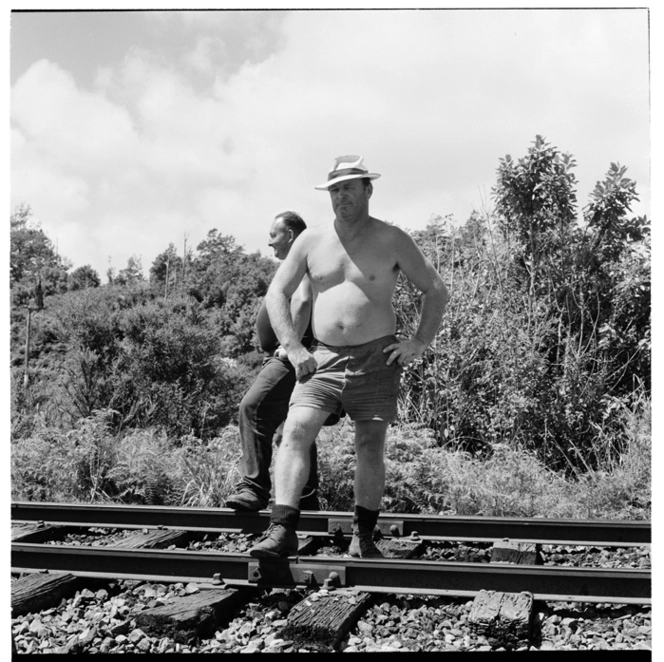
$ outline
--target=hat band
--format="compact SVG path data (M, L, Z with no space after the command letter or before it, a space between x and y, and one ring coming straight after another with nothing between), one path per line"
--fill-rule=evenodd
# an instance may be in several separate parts
M334 179L338 177L349 175L358 175L368 177L369 173L365 170L357 168L347 168L333 171L328 174L328 181Z

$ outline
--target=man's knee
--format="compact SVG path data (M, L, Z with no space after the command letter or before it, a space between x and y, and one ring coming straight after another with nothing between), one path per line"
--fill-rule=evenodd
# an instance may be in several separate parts
M371 456L382 456L384 450L386 434L388 423L380 421L357 421L355 428L355 441L356 453Z
M389 424L389 422L380 420L371 420L365 421L361 420L355 422L355 439L364 443L380 442L384 441Z
M241 420L249 420L253 421L259 419L268 421L276 427L285 420L288 410L288 397L276 397L276 391L268 391L258 388L255 385L246 392L241 400L239 408L239 416Z
M250 418L254 416L258 408L258 404L254 398L250 397L250 393L247 393L242 399L240 403L239 410L239 414L240 418Z
M282 444L293 445L309 450L320 430L328 414L316 409L305 407L296 407L290 409L288 416L285 423Z

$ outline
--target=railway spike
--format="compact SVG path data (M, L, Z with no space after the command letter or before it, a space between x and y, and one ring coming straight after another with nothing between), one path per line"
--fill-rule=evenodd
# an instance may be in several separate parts
M333 590L340 584L338 572L332 571L329 575L324 581L323 588L329 590Z

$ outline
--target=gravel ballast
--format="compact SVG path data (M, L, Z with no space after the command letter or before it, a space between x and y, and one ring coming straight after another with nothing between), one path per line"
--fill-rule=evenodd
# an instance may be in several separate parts
M12 634L17 653L190 653L315 652L315 647L296 645L282 635L291 609L302 600L318 601L326 591L297 589L275 590L257 595L237 610L231 619L219 623L212 636L191 640L150 635L136 624L142 611L174 603L181 597L204 590L194 584L118 581L88 584L56 607L14 618L12 622ZM475 632L468 620L473 600L376 593L367 609L342 639L337 649L344 652L404 652L467 651L538 650L622 650L652 650L651 608L647 606L580 603L535 603L533 635L529 641L501 645ZM650 567L650 547L594 548L570 546L541 545L544 564L576 566L644 569ZM489 563L491 554L490 544L430 543L421 558L426 560ZM255 536L223 533L206 536L189 544L189 549L245 553ZM128 532L111 529L91 529L87 533L71 534L54 544L97 545L117 544ZM347 550L331 537L319 551L328 556L344 555Z
M18 653L200 653L305 652L307 646L295 648L292 642L282 637L289 611L302 599L316 601L325 591L273 590L244 605L230 621L219 626L212 637L196 641L180 642L168 637L153 637L136 626L136 618L141 611L159 606L200 589L195 585L142 583L121 581L96 590L82 589L58 606L36 614L29 614L12 620L12 632ZM374 596L372 604L341 642L338 649L345 652L380 652L479 651L504 650L501 646L473 633L468 621L472 601L385 594ZM536 616L541 634L535 641L521 643L519 650L652 650L651 608L645 606L565 603L538 604Z

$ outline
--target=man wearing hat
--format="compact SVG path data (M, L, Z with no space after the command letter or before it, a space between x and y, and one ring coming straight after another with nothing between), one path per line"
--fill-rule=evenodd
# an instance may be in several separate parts
M294 369L298 381L291 396L289 412L275 466L275 497L268 529L249 552L255 558L273 558L297 553L298 501L309 471L309 449L327 417L341 405L355 424L355 446L357 461L354 483L355 506L350 555L365 558L382 557L372 538L385 486L384 445L388 425L396 420L398 391L402 369L423 354L436 335L449 296L443 280L406 232L369 215L369 202L378 173L370 173L359 156L338 156L328 176L328 181L314 188L329 191L335 222L307 229L300 235L274 277L265 299L272 326ZM396 339L396 318L391 299L401 272L422 292L422 307L417 331L411 339ZM308 277L313 297L312 326L315 340L310 350L304 347L291 319L289 301L302 279Z

